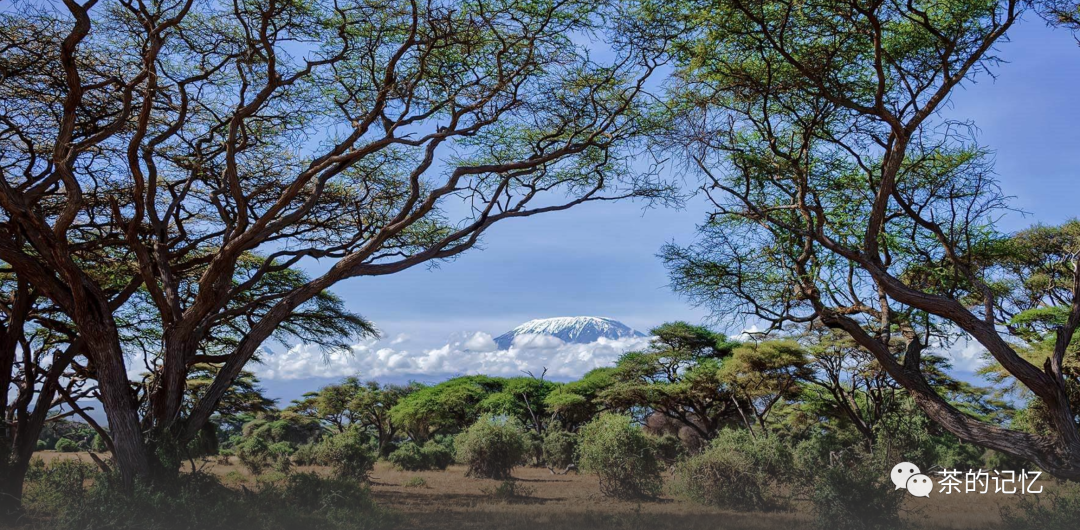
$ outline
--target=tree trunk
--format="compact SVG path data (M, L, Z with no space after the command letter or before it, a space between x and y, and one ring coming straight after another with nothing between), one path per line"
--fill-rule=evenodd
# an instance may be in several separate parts
M106 413L115 449L114 455L124 485L129 488L138 480L148 479L150 475L149 456L144 443L136 404L128 379L118 338L115 333L108 333L108 326L91 329L80 324L80 332L87 345L87 352L93 361L100 392L100 399Z
M6 519L14 516L21 511L21 501L24 482L29 460L10 462L6 465L0 466L0 515Z

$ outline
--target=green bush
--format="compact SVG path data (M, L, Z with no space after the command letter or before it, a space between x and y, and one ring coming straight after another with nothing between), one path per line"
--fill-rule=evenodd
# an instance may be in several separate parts
M407 471L440 470L445 470L453 461L454 457L450 450L442 444L430 440L422 447L411 441L403 443L388 456L388 460L399 469Z
M427 459L423 453L422 448L416 443L410 441L402 444L388 456L387 460L400 470L409 471L414 471L425 470L429 468Z
M1006 505L1001 508L1001 515L1006 528L1019 530L1036 528L1042 530L1073 530L1080 526L1080 483L1060 484L1054 489L1042 494L1020 495L1013 506Z
M199 473L180 474L174 480L157 484L153 488L137 485L132 491L125 491L116 477L98 472L91 467L73 462L58 462L49 466L39 465L29 474L24 499L27 528L42 530L106 529L111 530L229 530L253 528L264 530L293 530L301 528L315 528L331 530L362 530L394 527L396 522L393 517L376 508L367 489L358 482L303 473L292 474L277 484L268 484L256 490L241 490L225 487L215 476Z
M79 502L84 494L84 483L96 475L96 468L88 464L75 460L58 460L48 466L39 458L35 458L31 463L26 474L23 496L23 503L25 507L43 506L55 506L70 502Z
M433 440L429 440L422 449L422 453L430 469L441 470L445 470L454 460L454 454L452 445L448 444L439 443Z
M43 440L38 440L36 443L36 450L38 451L42 451L49 450L50 448L48 444L48 443Z
M545 435L543 443L543 450L545 462L548 466L560 469L564 469L574 463L574 459L577 449L578 439L576 434L566 431L550 431Z
M720 433L703 452L677 463L672 489L678 495L700 504L738 510L759 511L773 511L787 506L787 499L782 496L778 485L784 482L793 462L791 453L779 437L755 438L743 430L725 430Z
M292 454L291 459L293 463L298 466L311 466L319 464L319 445L314 443L313 443L299 445Z
M411 478L402 485L407 488L426 488L427 486L426 480L422 477L417 476Z
M509 479L512 468L520 465L527 449L523 429L515 421L483 417L455 439L458 461L467 466L466 476L474 476L501 479Z
M100 434L95 434L91 444L91 448L94 452L101 453L106 452L108 449L104 439L102 438Z
M292 462L290 458L296 449L291 445L285 442L279 442L269 446L267 449L270 460L274 470L283 473L288 473L291 469Z
M320 444L318 461L332 468L335 476L341 479L360 481L367 481L369 472L373 469L376 457L363 433L355 429L351 429L344 432L324 438Z
M249 472L256 476L260 475L273 463L269 451L269 445L266 440L260 437L250 437L235 446L234 450L239 461Z
M676 463L683 457L686 451L684 443L676 434L666 433L654 438L654 444L656 448L656 455L664 464L669 465Z
M602 494L610 496L624 498L654 497L659 494L662 483L659 463L656 457L652 441L629 416L606 413L584 426L580 432L579 461L583 471L598 474Z
M77 443L73 441L66 438L60 438L56 443L54 449L60 452L79 452L79 447Z
M512 479L508 479L501 482L498 486L492 487L485 487L481 489L483 493L498 500L513 502L511 501L520 500L532 496L535 492L534 488L520 483Z
M814 527L823 530L894 530L904 526L899 514L905 495L904 490L897 490L889 479L889 469L869 461L861 461L847 465L835 465L802 471L808 477L813 477L812 483L807 482L814 515Z

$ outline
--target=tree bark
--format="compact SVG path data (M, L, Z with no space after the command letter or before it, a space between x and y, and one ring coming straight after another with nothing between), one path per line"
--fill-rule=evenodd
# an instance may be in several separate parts
M120 344L115 329L108 325L87 326L80 323L79 328L87 348L87 353L93 362L100 391L100 399L106 413L115 450L115 458L125 487L132 487L136 481L148 479L150 475L150 462L139 421L136 402L129 384Z

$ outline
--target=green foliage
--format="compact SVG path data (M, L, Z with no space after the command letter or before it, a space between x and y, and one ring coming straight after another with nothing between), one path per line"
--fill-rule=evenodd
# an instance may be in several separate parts
M66 438L60 438L56 443L54 449L60 452L77 452L80 450L79 445L75 442Z
M786 508L788 503L780 486L790 481L793 457L785 441L776 436L755 438L746 430L723 430L706 450L677 464L673 489L677 494L698 503L722 508L752 511L771 511Z
M393 422L406 430L414 441L425 441L436 434L455 434L468 427L480 415L481 403L490 395L502 390L502 380L485 376L468 376L451 379L437 385L422 388L402 399L390 411L390 417Z
M423 447L421 452L430 469L441 470L445 470L448 466L454 462L455 456L453 445L453 439L448 437L449 443L441 443L435 440L429 440Z
M453 450L433 440L429 440L423 447L411 441L403 443L389 455L388 460L399 469L409 471L436 470L445 470L454 460Z
M234 448L235 453L241 464L252 474L257 476L261 475L272 462L269 451L269 445L262 437L252 437L246 439L241 443L236 445Z
M563 427L568 430L574 431L590 421L606 406L600 396L606 390L616 383L615 377L616 369L612 367L595 368L586 373L581 379L561 385L552 390L547 396L544 401L545 406L558 417Z
M684 322L665 323L651 331L656 337L646 351L625 353L619 360L613 375L615 383L601 393L600 397L609 408L623 411L638 408L646 408L679 422L703 438L708 438L724 423L733 417L731 394L720 379L720 367L736 345L723 335L700 326L694 326Z
M1072 530L1080 526L1080 484L1072 483L1061 483L1041 494L1019 496L1014 506L1004 505L1001 509L1001 515L1006 528L1013 530L1037 529L1044 530Z
M275 471L282 473L288 473L291 469L292 464L291 457L295 451L295 447L285 442L279 442L269 446L267 449L268 456Z
M88 425L84 423L64 419L45 423L39 436L39 440L44 441L49 449L55 449L55 445L62 437L76 443L79 447L88 449L91 445L93 439L97 434L95 430Z
M316 443L311 443L298 446L292 454L291 459L292 463L298 466L310 466L319 464L319 452L320 446Z
M417 471L430 469L430 464L423 453L421 446L410 441L400 444L397 449L388 456L387 460L399 469L407 471Z
M242 429L242 435L243 439L259 438L268 444L284 442L294 445L309 443L319 438L323 430L317 421L290 411L282 412L268 412L245 424Z
M889 469L872 461L862 461L849 465L834 465L801 470L811 483L807 486L814 515L814 527L821 530L895 530L904 526L900 514L905 492L896 489L889 479Z
M482 492L495 499L507 502L511 502L529 497L535 493L535 489L512 479L508 479L500 482L498 486L481 488Z
M509 479L512 469L521 464L527 450L523 428L515 420L488 416L482 418L456 437L455 442L457 462L467 466L466 476L471 476L501 479Z
M502 388L497 392L489 395L479 404L479 410L484 413L513 417L529 431L535 432L542 431L545 425L545 421L550 415L545 400L560 384L533 377L515 377L500 380Z
M422 477L417 476L409 479L403 483L403 487L410 488L424 488L428 487L426 480Z
M376 457L363 433L357 429L350 429L344 432L324 438L320 444L319 453L319 461L325 465L331 466L335 477L346 480L361 481L367 480L369 472L373 469Z
M47 466L38 463L29 475L24 499L31 529L50 530L102 529L117 530L187 530L193 528L212 530L234 530L238 528L258 528L266 530L293 530L299 528L323 528L331 530L352 530L390 528L395 524L394 518L376 508L366 488L357 482L302 473L291 474L276 484L267 484L254 491L229 488L220 483L216 477L200 473L178 475L174 481L158 484L151 488L141 484L126 492L116 477L99 473L89 466L72 462L58 462Z
M91 449L95 452L105 452L108 450L105 441L100 434L96 434L91 444Z
M564 469L573 464L577 450L578 444L578 435L567 431L549 431L545 436L543 440L543 451L545 463L549 466L560 469Z
M350 377L338 384L325 386L317 392L305 394L304 398L294 403L290 410L318 421L330 428L339 432L351 427L365 429L376 435L381 457L390 454L393 438L399 427L391 418L390 411L403 398L418 389L420 385L414 383L407 385L382 385L373 381L362 383L358 378Z
M655 454L653 443L640 427L629 416L605 413L582 428L580 432L579 463L583 471L598 475L602 494L623 498L654 497L659 494L661 487L660 466Z
M24 507L31 509L48 506L59 506L71 500L79 500L84 494L83 486L86 481L97 476L97 470L90 464L74 460L59 460L47 465L39 457L31 462L25 478L24 495L23 501Z

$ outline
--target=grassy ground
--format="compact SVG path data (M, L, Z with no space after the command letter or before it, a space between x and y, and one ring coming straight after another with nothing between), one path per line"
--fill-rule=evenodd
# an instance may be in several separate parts
M731 529L801 529L809 527L811 515L805 503L797 502L794 512L776 513L744 513L709 508L667 497L648 502L619 501L601 496L596 477L584 474L552 475L547 469L519 468L512 474L527 496L508 500L493 493L501 481L465 477L463 466L452 466L445 471L417 472L398 471L385 462L379 462L371 476L372 494L378 504L401 514L404 529L540 529L551 530L589 528L652 529L660 530ZM922 529L992 529L1001 527L1000 507L1016 500L1018 495L990 494L939 494L935 491L928 499L908 497L905 506L905 518ZM262 481L275 479L272 472L258 478L252 476L241 466L211 461L196 463L206 471L222 476L227 484L252 488ZM45 452L40 455L48 461L57 458L79 458L89 462L87 455ZM1053 480L1045 479L1039 481L1047 491L1054 487ZM301 470L325 471L318 468L297 468Z

